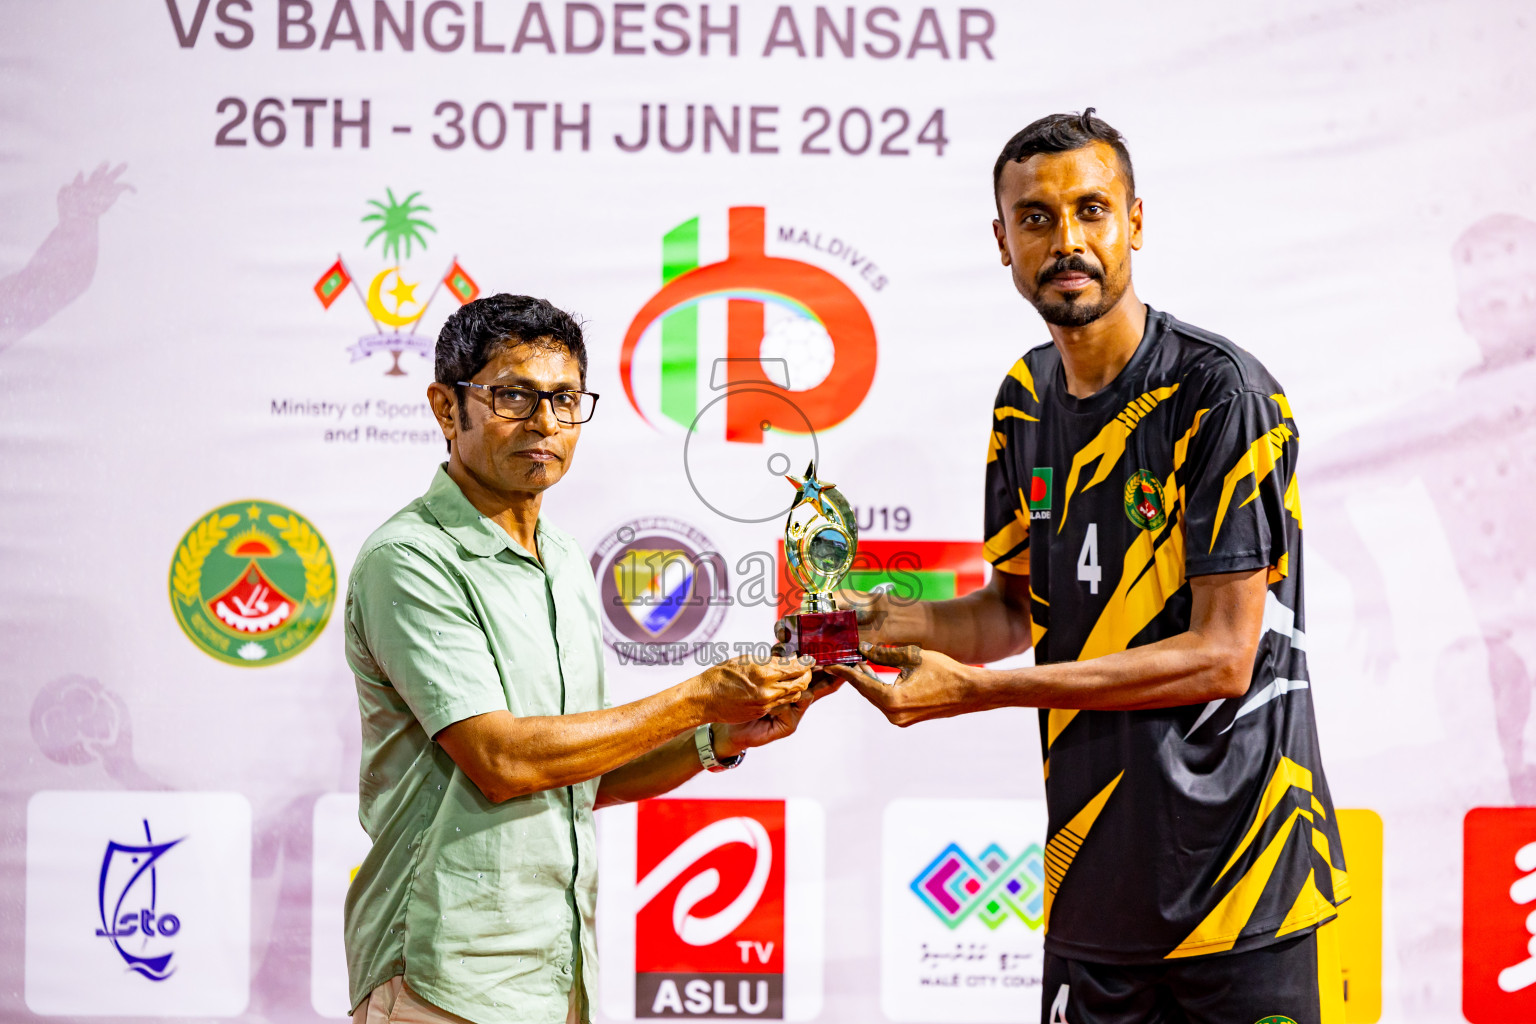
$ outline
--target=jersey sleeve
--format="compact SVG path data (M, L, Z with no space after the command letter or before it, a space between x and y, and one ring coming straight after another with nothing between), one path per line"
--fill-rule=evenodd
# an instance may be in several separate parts
M358 675L393 686L430 737L459 720L507 708L507 700L489 642L464 591L453 582L447 569L425 554L406 545L388 544L366 554L356 569L349 599L348 662Z
M1021 575L1029 574L1029 537L1030 515L1026 499L1017 481L1013 465L1017 453L1009 448L1018 444L1018 432L1010 427L1015 410L1008 380L998 392L989 436L985 480L984 555L997 571Z
M1298 445L1296 428L1283 392L1270 395L1242 390L1200 414L1188 442L1189 455L1178 480L1186 518L1186 548L1185 571L1187 577L1271 567L1284 572L1288 554L1285 516L1297 514L1294 475Z

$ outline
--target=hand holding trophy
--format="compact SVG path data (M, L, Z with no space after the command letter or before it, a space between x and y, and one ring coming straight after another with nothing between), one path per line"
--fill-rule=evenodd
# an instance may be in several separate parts
M782 620L788 635L780 637L786 656L807 655L814 657L819 665L855 664L861 661L856 613L850 609L838 609L833 595L853 565L857 544L857 523L851 508L835 485L817 480L815 461L810 462L803 479L785 477L799 489L784 528L784 549L789 573L805 594L799 611Z

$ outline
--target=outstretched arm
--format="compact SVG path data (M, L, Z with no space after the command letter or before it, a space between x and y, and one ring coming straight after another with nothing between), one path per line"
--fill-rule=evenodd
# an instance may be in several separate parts
M1009 706L1070 709L1131 710L1181 706L1243 695L1248 688L1263 621L1268 570L1260 570L1191 578L1192 597L1191 625L1188 631L1164 640L1093 659L1008 670L991 670L967 666L946 655L912 645L901 647L867 646L865 656L875 663L901 667L896 683L886 685L867 673L839 666L832 671L851 682L893 723L903 727L922 721Z
M435 739L491 802L500 802L536 792L576 784L613 772L664 746L682 748L675 740L691 737L692 730L704 722L750 723L798 701L810 683L810 661L777 658L763 666L738 658L716 666L665 691L616 708L567 715L518 717L507 711L494 711L459 720L438 732ZM676 750L664 761L682 760Z
M61 188L58 197L59 223L23 269L0 280L0 350L40 325L84 292L92 280L97 260L97 221L123 191L132 191L132 186L117 180L127 166L123 164L109 171L105 162L87 179L82 173Z
M600 807L652 798L673 790L703 770L693 732L689 732L604 775L599 786L596 803ZM722 759L734 757L750 748L764 745L792 735L809 706L841 686L841 681L819 682L793 703L784 705L757 720L735 725L715 724L711 726L715 756Z
M840 592L837 597L840 606L854 608L858 614L861 641L878 645L896 646L911 645L942 653L958 661L975 664L997 661L1024 652L1031 647L1029 576L994 570L986 586L961 597L940 601L904 601L893 593ZM777 627L780 641L787 639L787 629L782 623Z

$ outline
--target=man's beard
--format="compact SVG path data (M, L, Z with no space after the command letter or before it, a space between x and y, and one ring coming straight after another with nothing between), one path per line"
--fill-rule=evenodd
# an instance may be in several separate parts
M1078 256L1068 256L1058 260L1037 277L1035 295L1030 300L1042 318L1049 324L1065 327L1082 327L1100 318L1117 304L1125 292L1125 282L1107 283L1103 272ZM1087 275L1100 284L1100 299L1096 302L1089 302L1079 293L1056 299L1044 299L1044 291L1051 278L1068 271L1076 271Z

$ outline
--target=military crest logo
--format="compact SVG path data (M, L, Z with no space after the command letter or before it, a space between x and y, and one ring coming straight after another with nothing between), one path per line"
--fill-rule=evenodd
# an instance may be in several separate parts
M1125 485L1124 494L1124 504L1126 513L1131 522L1139 528L1147 530L1159 530L1167 521L1166 501L1162 485L1148 470L1140 469L1131 474Z
M336 589L335 570L330 551L320 534L307 520L284 506L257 499L227 504L200 517L179 542L172 563L169 581L171 604L183 632L204 652L231 665L252 666L272 664L288 659L307 647L326 625L334 605Z
M454 256L425 299L417 296L417 289L426 286L422 272L408 263L416 252L428 249L426 232L435 234L437 229L422 216L432 209L419 201L422 193L417 190L398 200L391 189L386 189L386 200L368 200L371 210L360 219L363 226L373 227L364 244L365 249L378 240L384 265L369 278L366 295L341 254L312 287L315 295L327 311L349 288L365 309L374 331L361 337L348 349L354 363L380 352L387 352L394 358L385 375L405 375L399 361L402 354L410 351L423 358L433 358L435 338L417 333L423 317L443 288L462 306L480 295L479 287Z

